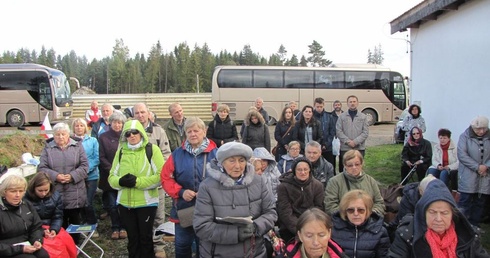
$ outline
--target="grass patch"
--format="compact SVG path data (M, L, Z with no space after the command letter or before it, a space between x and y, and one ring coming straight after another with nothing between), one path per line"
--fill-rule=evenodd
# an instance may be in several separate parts
M42 136L36 135L28 135L21 132L18 133L4 136L0 138L0 164L5 165L10 168L11 167L15 167L21 165L23 162L21 157L23 153L29 152L33 155L40 156L45 144L45 140Z
M404 145L398 144L390 144L388 145L382 145L370 147L366 150L364 171L368 174L375 178L381 185L385 186L394 183L398 183L402 180L400 179L401 157L401 152Z

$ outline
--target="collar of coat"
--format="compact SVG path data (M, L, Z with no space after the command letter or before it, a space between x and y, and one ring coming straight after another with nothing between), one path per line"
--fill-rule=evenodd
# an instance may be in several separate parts
M235 184L235 180L230 177L224 170L225 169L219 166L218 167L218 163L216 159L211 160L207 165L208 176L219 182L221 184L226 187L233 187ZM244 176L242 183L242 184L246 186L250 184L253 180L255 174L253 165L247 162L247 165L245 169Z

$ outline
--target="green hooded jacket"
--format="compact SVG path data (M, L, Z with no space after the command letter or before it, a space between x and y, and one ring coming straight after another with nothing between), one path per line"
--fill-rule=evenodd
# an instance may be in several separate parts
M130 120L125 123L123 129L119 143L119 148L115 155L108 179L110 186L118 191L117 203L130 208L136 208L150 206L158 206L159 197L158 192L158 187L161 186L160 179L160 175L164 162L163 156L158 146L152 144L152 148L153 152L151 160L151 165L146 155L145 148L148 142L148 137L141 123L137 120ZM138 130L142 137L141 145L136 148L132 149L128 147L128 142L124 134L133 129ZM135 187L130 188L119 186L119 179L129 173L137 177L136 183ZM122 150L122 155L119 154Z

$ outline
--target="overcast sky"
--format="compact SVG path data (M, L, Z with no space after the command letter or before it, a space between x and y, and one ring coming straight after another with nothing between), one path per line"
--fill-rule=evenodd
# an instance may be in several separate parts
M138 52L147 56L151 48L159 39L164 51L170 52L180 43L185 42L192 48L207 43L213 53L219 53L222 49L232 53L241 51L245 45L250 45L252 51L266 57L276 52L282 43L290 56L295 53L299 58L303 55L308 56L308 46L315 40L322 45L328 59L336 63L366 63L368 49L374 50L375 45L381 44L385 59L384 65L409 76L409 58L407 43L407 32L390 34L390 22L422 1L420 0L348 0L292 1L262 0L234 1L230 0L186 1L173 1L143 0L133 1L93 0L77 1L55 0L44 1L34 0L2 0L0 4L2 11L0 22L3 26L0 44L0 53L26 48L39 51L43 45L48 49L53 48L57 55L64 55L73 49L78 56L86 56L90 61L94 58L100 59L110 55L117 39L122 39L130 51L131 58Z

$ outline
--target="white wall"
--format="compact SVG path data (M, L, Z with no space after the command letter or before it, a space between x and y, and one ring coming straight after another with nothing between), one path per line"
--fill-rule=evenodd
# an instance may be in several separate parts
M439 16L437 20L427 22L418 29L411 29L410 36L413 51L411 103L420 103L427 127L427 131L423 136L429 140L437 142L437 131L441 128L448 128L453 132L452 139L457 142L461 133L468 127L472 119L478 115L484 115L490 118L490 28L490 1L472 1L463 5L457 10Z

